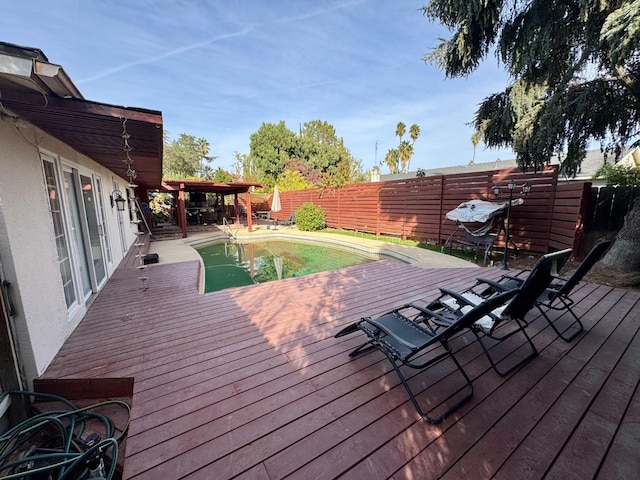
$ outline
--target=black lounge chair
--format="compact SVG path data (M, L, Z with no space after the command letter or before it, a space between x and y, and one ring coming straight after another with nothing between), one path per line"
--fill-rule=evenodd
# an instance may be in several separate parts
M480 318L469 327L478 340L481 347L492 367L499 375L505 376L533 359L539 353L525 329L529 325L524 316L536 305L539 298L552 282L552 272L556 271L558 264L564 263L571 253L571 249L544 255L538 260L528 275L518 286L505 289L497 292L493 289L489 292L488 284L480 280L472 287L462 292L457 292L441 287L441 296L436 300L428 305L427 309L434 310L443 309L448 310L449 315L434 321L436 325L447 327L451 321L452 314L454 323L459 316L478 305L482 305L489 299L515 289L517 293L508 303ZM530 353L506 369L500 369L483 340L485 336L495 340L501 341L521 332L524 336L530 348ZM478 286L482 291L477 292Z
M279 222L279 224L283 226L287 226L291 227L294 225L295 225L296 220L295 211L289 215L289 216L287 220Z
M603 241L596 244L585 257L577 269L567 278L555 274L551 284L537 300L536 305L549 324L559 337L568 342L574 339L584 328L583 324L572 308L574 302L570 297L571 292L591 269L604 255L612 243L611 241ZM521 286L524 278L517 276L505 276L497 283L486 279L477 279L483 283L490 286L490 291L504 291L508 289ZM550 319L544 308L559 311L568 311L573 318L573 322L560 331L555 322ZM571 328L575 330L569 335L565 335Z
M477 320L500 306L516 295L519 290L515 289L494 296L454 319L447 311L437 312L410 304L391 311L375 319L365 317L343 329L335 335L336 338L359 331L363 332L369 337L368 341L351 352L349 356L355 356L364 351L375 348L384 353L393 366L419 415L428 423L437 424L471 398L473 391L472 381L454 355L449 344L451 337L464 329L470 328ZM467 393L437 417L431 417L424 413L400 368L404 365L416 369L423 370L447 358L451 358L467 383ZM432 322L450 320L445 328L436 329L432 326ZM440 343L445 351L436 354L427 347ZM425 355L429 358L425 360L419 358Z

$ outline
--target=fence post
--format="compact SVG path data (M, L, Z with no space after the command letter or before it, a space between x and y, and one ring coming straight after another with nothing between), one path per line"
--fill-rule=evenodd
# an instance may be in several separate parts
M443 208L444 186L444 179L445 179L444 175L440 175L439 203L439 217L438 232L437 245L442 245L442 225L444 220L443 215Z
M551 199L552 212L555 210L558 185L558 168L556 168L552 177L553 184L553 188L551 192L552 197ZM548 254L550 248L551 240L551 232L552 220L549 223L546 241L547 241L546 247L546 251Z
M585 219L587 212L591 189L592 183L590 182L584 182L583 185L578 215L576 222L575 232L572 249L574 253L574 257L580 255L584 233Z
M376 196L377 200L376 205L376 225L375 229L376 233L376 238L380 238L380 215L381 211L380 206L380 198L381 186L379 182L376 185Z
M338 219L337 224L337 228L338 230L342 230L342 219L341 202L341 198L342 196L339 190L338 192L334 192L337 196Z

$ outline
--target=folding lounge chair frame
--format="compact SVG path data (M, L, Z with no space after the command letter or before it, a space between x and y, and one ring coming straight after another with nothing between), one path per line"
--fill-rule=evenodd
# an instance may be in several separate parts
M484 252L483 264L487 265L496 239L505 228L504 219L506 204L498 204L482 200L471 200L462 204L446 214L447 219L456 221L456 228L449 236L441 249L442 254L446 252L448 247L450 253L454 243L458 243L464 247L471 247L474 251L474 261L478 261L481 248ZM517 254L517 246L510 236L509 241ZM468 227L465 223L480 225L474 229ZM465 232L462 239L457 238L459 230ZM496 221L498 225L497 232L492 233Z
M289 216L287 220L279 222L280 225L285 226L289 226L290 228L294 225L295 225L296 220L295 211L289 215Z
M612 243L611 241L603 241L596 244L585 257L579 266L569 278L563 278L554 273L554 281L542 294L536 302L536 306L552 328L560 338L567 342L571 341L585 329L582 322L572 309L574 302L570 297L571 292L591 269L604 255ZM515 286L520 286L523 279L516 276L503 276L504 282L494 282L484 279L478 279L489 286L495 291L504 291ZM555 322L551 320L544 308L561 312L566 310L573 317L573 321L561 331ZM570 335L565 335L568 331L577 326Z
M451 322L443 329L436 330L431 324L434 319L445 320L443 314L426 309L413 304L409 304L384 314L376 319L365 317L343 329L335 335L336 338L359 331L364 332L370 339L348 354L353 357L365 351L376 348L385 354L399 377L414 407L423 420L431 424L438 424L472 397L473 387L471 380L453 353L449 343L451 337L464 329L470 328L473 323L506 302L517 294L517 290L512 290L492 297ZM448 357L451 358L467 383L467 393L437 417L428 416L420 406L400 367L404 366L421 370L440 362ZM420 363L415 363L416 358L423 355L428 347L439 343L444 347L444 351ZM402 312L409 310L418 313L412 318L405 316Z
M532 360L538 352L526 330L528 323L525 319L526 314L536 305L537 300L549 286L552 280L552 273L555 269L558 262L563 262L571 253L571 248L560 252L545 255L535 264L530 273L523 281L519 287L517 293L501 311L492 312L480 322L473 323L469 328L478 341L493 370L501 376L505 376ZM506 369L499 369L497 364L483 340L484 336L495 340L502 341L520 332L523 334L530 348L530 353ZM445 308L458 315L462 315L466 309L471 308L481 302L487 301L472 290L481 283L480 281L471 288L460 293L441 287L442 294L438 299L427 306L428 309ZM504 333L499 333L509 320L514 320L517 326ZM436 324L446 327L450 321L445 318L444 322L437 319ZM490 327L483 326L481 322L486 319L492 321ZM449 296L453 302L444 299ZM511 288L504 291L514 290ZM500 291L497 295L504 293Z

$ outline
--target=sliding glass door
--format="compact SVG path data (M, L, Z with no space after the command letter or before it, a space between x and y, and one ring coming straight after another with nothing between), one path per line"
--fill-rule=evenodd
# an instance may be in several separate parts
M76 265L77 263L78 278L80 282L83 295L86 300L92 293L93 289L91 280L90 267L91 263L90 256L85 240L84 229L79 206L79 198L78 187L71 169L65 169L63 173L64 179L65 196L68 204L68 220L71 226L71 236L75 249L77 258Z
M90 254L95 278L96 286L100 286L106 279L107 274L105 257L104 252L104 233L103 222L99 222L98 211L98 203L96 189L91 177L87 175L79 174L81 186L83 207L85 212L86 228L89 242Z
M107 279L109 265L113 262L107 238L102 184L100 178L92 172L81 170L71 165L58 163L56 159L43 155L42 159L50 203L50 209L54 226L58 251L58 260L67 302L67 306L70 310L75 305L85 303L92 294L97 293ZM55 172L60 167L61 183Z

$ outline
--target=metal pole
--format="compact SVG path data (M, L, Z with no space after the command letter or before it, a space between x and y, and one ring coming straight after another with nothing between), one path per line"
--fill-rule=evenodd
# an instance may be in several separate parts
M507 211L507 218L505 230L505 240L504 255L503 264L501 268L504 270L508 270L507 258L508 254L509 231L510 227L510 214L512 202L513 193L513 189L509 189L509 201Z

